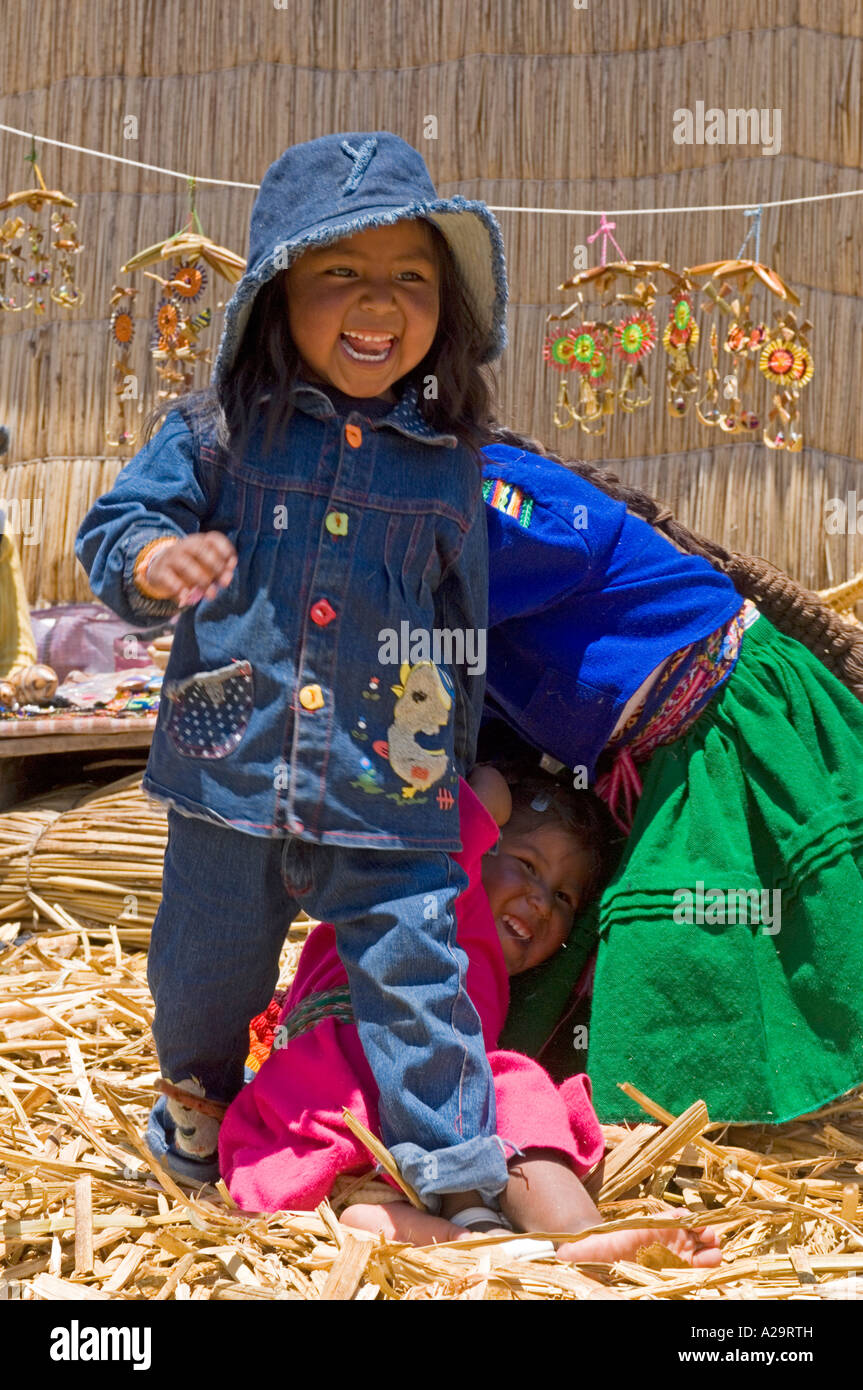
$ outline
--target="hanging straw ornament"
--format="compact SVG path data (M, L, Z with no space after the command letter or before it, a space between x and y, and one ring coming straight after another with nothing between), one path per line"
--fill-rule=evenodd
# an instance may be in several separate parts
M572 367L575 350L575 330L568 330L565 334L547 336L543 348L544 359L553 370L564 372ZM565 378L562 378L554 411L554 423L561 429L571 428L575 422L575 416L568 392Z
M608 418L618 409L629 415L650 404L654 397L648 382L645 364L655 348L658 334L657 321L652 311L658 294L653 278L658 270L668 276L676 288L682 278L664 262L622 260L589 268L558 286L559 290L576 289L576 300L559 314L548 314L547 325L561 324L578 314L577 326L568 330L553 327L545 340L544 357L557 372L575 372L578 382L575 404L571 401L565 378L560 384L553 421L560 428L567 428L576 421L584 433L604 435ZM592 310L587 300L599 298L599 312ZM625 287L616 289L622 279Z
M644 370L643 359L652 352L655 346L657 329L656 320L649 311L644 309L623 319L614 332L614 348L620 359L627 363L618 395L618 402L622 411L629 413L649 404L653 398L648 386Z
M726 321L721 345L730 362L720 373L721 408L716 419L709 418L699 409L699 418L706 424L717 424L724 433L733 434L762 432L763 441L769 448L798 450L803 446L798 401L800 389L813 377L814 365L804 335L813 326L808 322L798 331L793 314L781 314L779 306L775 306L776 319L773 328L753 313L753 292L764 286L784 303L800 304L798 297L775 271L754 261L724 261L691 268L687 273L692 277L709 276L702 289L706 299L701 308L709 314L715 307ZM758 386L758 369L777 390L773 397L772 426L763 427L763 414L749 404ZM735 295L729 281L738 280L739 287ZM795 367L799 375L795 377L788 367Z
M725 319L724 334L713 324L710 337L712 364L706 375L708 389L696 408L699 418L706 426L717 426L726 434L753 433L760 430L767 448L797 452L803 445L799 403L800 392L813 377L814 365L806 335L814 326L807 321L799 327L792 311L784 306L801 304L798 297L776 272L760 261L760 207L746 211L753 221L736 259L704 264L684 272L694 280L704 276L702 310ZM759 372L774 389L767 425L762 425L763 414L746 403L759 385ZM782 303L773 305L774 321L772 328L753 312L753 295L765 288ZM751 236L755 236L755 260L740 259ZM719 367L718 342L721 336L723 352L731 359L724 371Z
M571 428L577 421L586 433L605 433L605 425L602 416L614 410L611 365L611 325L585 321L562 335L551 334L546 340L544 351L545 360L558 371L575 370L580 378L577 399L573 405L564 378L559 389L553 420L559 429Z
M581 353L576 353L576 366L581 378L579 397L573 413L584 433L604 434L606 429L605 416L613 414L615 406L615 395L613 383L612 328L609 323L590 321L582 323L577 338Z
M205 237L194 206L194 180L189 180L190 214L186 228L166 239L139 252L121 267L124 275L151 265L161 264L162 273L145 270L144 275L158 284L162 292L151 317L149 348L161 385L157 393L157 400L172 400L193 390L196 362L212 363L204 335L213 322L213 307L201 303L206 291L212 292L216 282L210 271L233 285L241 279L246 263L242 257ZM113 286L111 332L115 346L126 352L131 345L135 330L131 299L137 291ZM126 426L124 406L128 378L133 375L127 355L114 362L114 390L118 400L120 427L110 444L132 443L135 436Z
M79 308L84 299L83 292L75 285L72 258L84 249L78 240L77 227L66 210L78 205L60 190L47 190L37 162L35 146L25 158L31 162L37 187L13 193L0 202L0 209L28 207L35 216L29 222L18 216L7 218L0 229L0 309L19 313L32 307L36 315L44 315L47 308L47 297L65 309ZM47 232L38 219L45 208L50 210L48 220L48 235L54 234L47 250L42 248ZM25 240L29 243L29 255L22 250Z
M715 323L711 325L710 340L711 365L705 373L705 392L696 405L697 416L702 423L711 427L718 424L721 413L719 382L720 376L718 361L718 337Z
M776 324L770 341L765 344L759 357L759 369L768 381L779 388L773 396L773 407L768 418L774 423L763 431L764 442L769 448L798 452L804 447L799 406L799 394L812 378L815 369L806 336L813 326L807 319L798 329L794 312L788 311Z
M138 434L126 425L125 410L127 400L132 399L128 393L129 384L134 381L134 371L129 359L128 353L135 336L134 299L138 293L137 289L114 285L112 289L110 331L112 341L122 354L113 361L114 387L120 418L120 428L115 437L106 434L107 441L113 448L134 444Z
M698 390L698 372L691 355L700 338L700 330L695 319L691 286L683 280L673 296L668 321L663 332L662 343L668 359L666 366L666 397L668 413L674 417L679 418L685 415L692 397Z
M12 292L15 285L23 285L26 277L25 266L25 259L22 253L22 239L26 225L21 217L9 217L0 226L0 308L10 312L20 312L29 306L30 300L25 304L17 302L17 294Z

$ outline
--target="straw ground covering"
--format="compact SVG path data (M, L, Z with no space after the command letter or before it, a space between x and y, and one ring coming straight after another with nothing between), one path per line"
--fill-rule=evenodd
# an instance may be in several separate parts
M0 816L0 1071L0 1295L34 1300L584 1300L815 1299L855 1297L863 1271L863 1225L859 1204L863 1157L863 1093L856 1092L810 1117L776 1128L713 1128L698 1097L683 1116L666 1115L644 1096L645 1122L632 1128L606 1126L607 1152L598 1199L603 1216L617 1228L634 1224L716 1226L725 1258L717 1269L693 1270L658 1245L643 1252L638 1262L571 1266L551 1260L508 1264L495 1250L501 1238L479 1237L453 1245L420 1249L350 1232L337 1218L349 1200L393 1197L390 1189L368 1178L341 1179L330 1200L311 1212L248 1216L237 1211L224 1186L179 1187L147 1152L140 1138L159 1071L149 1029L153 1009L145 974L147 936L158 904L162 856L167 837L165 814L142 797L139 773L101 789L68 787ZM309 922L292 925L282 956L281 984L291 978Z

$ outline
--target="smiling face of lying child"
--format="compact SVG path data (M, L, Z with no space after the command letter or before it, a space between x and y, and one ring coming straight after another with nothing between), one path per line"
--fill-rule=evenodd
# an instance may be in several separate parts
M478 766L468 781L502 828L498 849L483 856L482 876L509 975L517 975L538 965L556 953L569 937L575 916L597 892L603 875L608 831L603 810L588 792L575 793L540 771L507 778L496 767Z
M569 936L575 915L583 896L583 886L590 875L592 856L569 830L551 824L530 830L507 826L503 830L497 854L483 857L482 880L487 894L509 974L514 975L534 967L555 954Z

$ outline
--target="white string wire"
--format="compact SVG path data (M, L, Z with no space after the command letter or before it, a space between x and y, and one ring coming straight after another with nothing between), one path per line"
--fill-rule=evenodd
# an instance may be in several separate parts
M165 174L171 177L203 183L237 187L257 190L259 185L251 183L243 183L196 176L118 156L41 136L36 136L27 131L0 124L0 130L30 139L35 143L47 144L75 151L111 161Z
M489 206L490 210L497 212L524 212L596 217L604 217L610 210L612 217L659 215L679 213L695 213L751 210L753 203L752 199L745 203L702 206L649 208L619 210L613 207L602 210L580 209L549 209L545 208ZM763 209L815 202L825 202L829 200L863 195L863 188L849 191L762 202L758 205Z
M204 177L149 164L41 136L36 136L29 132L0 123L0 130L29 139L35 143L47 144L123 164L202 184L258 190L258 184ZM688 214L731 211L750 211L756 200L751 199L746 203L699 206L647 208L611 210L614 217L646 216L683 213ZM508 206L486 204L491 211L602 218L610 209L560 209L536 207ZM761 209L823 202L850 197L863 196L862 188L852 190L768 201L759 203Z

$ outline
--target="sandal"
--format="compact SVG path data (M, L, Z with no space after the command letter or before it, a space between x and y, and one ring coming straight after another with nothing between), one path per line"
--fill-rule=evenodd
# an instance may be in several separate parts
M555 1248L551 1241L523 1237L504 1242L494 1247L494 1252L511 1260L526 1259L538 1260L555 1256ZM499 1211L494 1211L485 1207L471 1207L463 1210L450 1218L451 1223L466 1229L480 1231L482 1226L492 1224L509 1230L513 1230L512 1223Z

